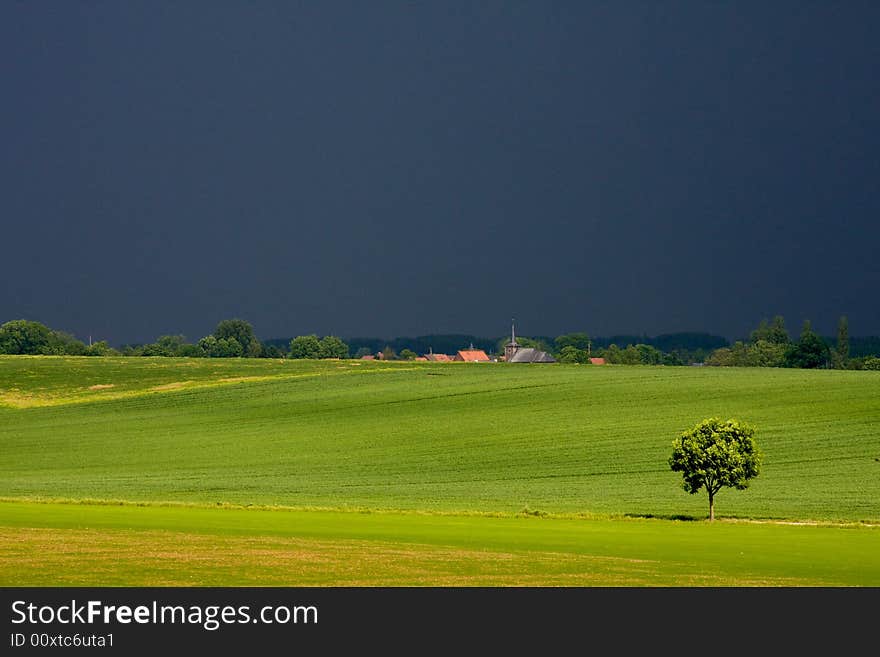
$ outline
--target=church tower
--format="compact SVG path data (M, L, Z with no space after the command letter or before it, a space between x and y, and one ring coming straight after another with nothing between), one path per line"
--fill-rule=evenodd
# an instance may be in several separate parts
M514 321L512 318L511 333L511 340L505 345L504 352L506 361L510 361L511 357L515 354L518 349L520 345L516 342L515 335L515 326Z

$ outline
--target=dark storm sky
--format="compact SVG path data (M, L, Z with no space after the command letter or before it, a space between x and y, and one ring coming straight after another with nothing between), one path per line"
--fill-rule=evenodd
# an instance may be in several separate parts
M502 335L513 316L525 335L582 330L594 334L708 331L734 338L745 335L762 317L783 314L794 334L805 318L830 335L840 314L848 315L852 335L880 334L880 3L840 2L333 2L58 2L0 4L0 258L0 322L24 317L111 343L153 340L162 333L181 333L196 341L225 317L248 318L262 339L308 333L387 337L446 332Z

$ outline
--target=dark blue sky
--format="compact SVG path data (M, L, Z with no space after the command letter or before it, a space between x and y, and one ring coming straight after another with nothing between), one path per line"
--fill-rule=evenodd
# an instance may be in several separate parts
M0 3L0 112L1 322L22 317L113 343L153 340L162 333L183 333L195 341L226 317L246 317L263 339L305 333L390 336L448 332L501 335L515 316L522 334L712 332L732 338L745 335L762 317L783 314L794 334L805 318L830 335L840 314L849 315L851 335L880 334L880 4L873 2L276 2L58 2Z

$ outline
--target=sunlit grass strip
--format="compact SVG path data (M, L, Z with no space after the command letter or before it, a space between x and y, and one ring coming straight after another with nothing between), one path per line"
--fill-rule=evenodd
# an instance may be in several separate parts
M742 523L716 523L634 519L600 520L324 512L286 512L225 509L2 503L0 507L0 585L9 586L533 586L875 586L880 584L880 528L851 528Z
M0 505L21 503L75 506L160 507L182 509L287 512L319 512L330 513L387 514L399 516L441 516L480 518L540 518L545 519L638 521L642 520L701 521L700 517L677 514L667 516L650 514L643 515L633 514L579 512L547 512L524 509L517 511L506 511L399 509L377 507L285 505L182 502L178 501L135 501L131 500L87 498L79 499L47 497L0 497ZM716 522L818 526L842 528L875 527L880 528L880 521L787 520L764 519L717 518Z

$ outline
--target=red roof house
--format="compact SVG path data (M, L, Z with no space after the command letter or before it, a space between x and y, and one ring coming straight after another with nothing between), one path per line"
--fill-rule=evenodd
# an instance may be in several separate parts
M594 365L602 365L606 364L606 362L604 358L590 358L590 362Z
M474 362L489 362L489 358L483 350L473 349L469 349L467 350L459 350L454 358L455 361Z

